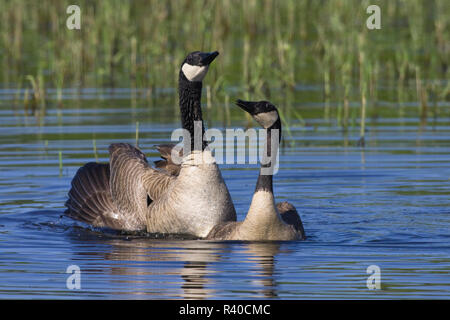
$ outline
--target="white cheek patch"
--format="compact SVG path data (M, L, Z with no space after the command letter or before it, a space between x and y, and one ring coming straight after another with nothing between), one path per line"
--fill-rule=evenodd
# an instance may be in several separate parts
M269 111L271 112L260 113L254 116L254 119L265 128L268 128L272 126L278 119L278 113L275 111Z
M195 81L199 82L202 81L206 74L209 66L194 66L187 63L184 63L182 67L182 71L186 77L189 81Z

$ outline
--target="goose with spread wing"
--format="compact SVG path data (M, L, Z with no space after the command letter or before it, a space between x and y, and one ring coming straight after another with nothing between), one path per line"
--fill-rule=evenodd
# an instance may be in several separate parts
M142 151L126 143L116 143L109 146L110 159L109 164L89 163L79 169L73 179L71 190L69 191L65 214L75 219L97 226L129 231L144 230L150 233L188 234L204 238L215 225L228 221L236 221L236 212L229 193L219 169L210 151L206 150L206 144L203 140L204 129L201 106L202 81L207 73L210 63L217 57L218 52L205 53L196 51L189 54L182 63L179 74L179 100L182 126L190 140L189 153L184 148L176 174L167 170L162 170L151 167ZM195 127L200 124L201 142L194 138Z

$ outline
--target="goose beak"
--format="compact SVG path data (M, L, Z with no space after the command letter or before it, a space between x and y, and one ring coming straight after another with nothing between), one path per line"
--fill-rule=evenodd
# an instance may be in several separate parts
M205 53L200 54L202 55L201 60L201 64L202 66L206 66L212 63L212 62L219 54L218 50L213 52Z
M240 99L239 98L236 102L236 105L240 107L242 109L250 114L253 114L255 110L256 103L254 102L248 101L244 101Z

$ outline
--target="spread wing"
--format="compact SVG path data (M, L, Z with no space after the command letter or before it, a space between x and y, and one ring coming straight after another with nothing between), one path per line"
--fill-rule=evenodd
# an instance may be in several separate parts
M150 168L144 154L138 149L128 144L119 143L110 145L110 164L88 163L79 169L73 179L65 206L67 207L65 214L70 217L90 224L94 226L125 230L141 230L146 228L146 207L166 192L170 184L175 178L163 172Z
M175 178L165 173L150 167L145 156L139 149L124 143L113 144L109 147L110 157L110 172L111 170L110 182L112 198L120 211L132 214L138 212L146 212L146 209L150 203L160 198L167 190L170 184Z
M64 203L67 208L64 213L71 218L88 223L94 226L101 227L107 227L115 229L121 229L120 225L115 217L118 211L111 197L109 182L110 174L109 165L92 162L86 164L78 170L73 179L71 184L71 188L68 195L69 199Z

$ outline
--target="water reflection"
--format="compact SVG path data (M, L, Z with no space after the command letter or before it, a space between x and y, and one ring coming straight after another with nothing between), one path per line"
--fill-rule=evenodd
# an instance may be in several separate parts
M264 298L273 298L278 297L277 290L277 283L275 278L277 274L275 266L276 258L275 260L276 255L280 252L280 244L276 242L256 242L252 243L246 243L246 250L248 255L252 256L254 261L257 263L261 270L260 273L260 278L254 281L261 287L261 292Z
M227 280L222 276L227 273L222 269L224 264L230 263L240 272L241 266L235 265L236 256L242 257L242 272L246 273L246 265L250 265L252 270L248 277L248 283L256 297L269 298L277 298L276 265L276 257L280 250L281 243L271 242L221 242L197 240L163 240L143 238L114 238L107 239L97 239L96 243L89 240L92 246L82 246L87 250L77 250L75 260L84 260L88 257L102 262L103 269L89 268L88 272L107 274L111 287L119 286L121 290L115 290L114 295L129 295L147 297L151 295L160 296L162 291L169 290L175 291L174 296L185 299L202 299L217 297L216 288L222 288L219 282ZM80 239L80 233L72 234L72 241L79 243ZM98 244L103 246L105 250L99 250ZM163 286L167 288L156 287L159 282ZM82 235L82 240L85 244L87 239ZM171 282L163 279L170 276Z

